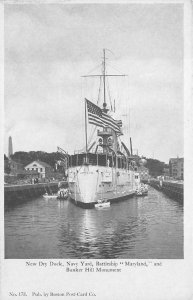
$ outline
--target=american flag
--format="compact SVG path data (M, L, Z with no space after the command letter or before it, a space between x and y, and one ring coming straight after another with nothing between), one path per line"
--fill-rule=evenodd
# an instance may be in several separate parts
M122 120L116 120L117 125L120 127L122 127Z
M104 112L103 113L102 109L90 101L86 99L85 99L87 104L88 118L89 123L101 127L108 127L114 130L115 132L120 133L121 133L119 125L118 125L116 120L115 120L110 116Z

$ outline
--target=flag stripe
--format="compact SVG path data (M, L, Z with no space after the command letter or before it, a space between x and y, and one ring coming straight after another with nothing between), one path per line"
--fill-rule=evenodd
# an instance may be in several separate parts
M104 123L99 120L98 120L94 118L90 117L89 119L89 123L93 122L92 123L94 122L94 124L100 126L101 127L105 127Z
M122 127L122 120L115 120L118 126L121 127Z
M103 121L98 116L88 112L88 115L89 123L94 122L95 122L95 125L97 125L101 127L105 127L105 125Z
M110 116L105 113L103 113L103 117L105 121L108 125L112 126L115 131L120 131L120 129L118 125L117 125L115 120Z
M98 123L99 122L93 121L90 120L89 123L95 125L99 127L105 127L103 125Z

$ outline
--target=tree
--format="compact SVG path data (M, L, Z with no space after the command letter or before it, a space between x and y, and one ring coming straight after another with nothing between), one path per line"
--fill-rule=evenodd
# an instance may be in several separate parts
M162 175L163 175L163 171L165 166L165 163L155 159L147 159L147 163L146 166L149 170L149 174L154 177L156 177Z
M41 151L32 151L28 152L18 151L19 152L15 152L11 157L11 159L12 159L23 164L24 164L24 166L30 163L35 160L39 160L48 164L53 167L55 166L56 161L60 160L60 154L57 152L55 152L49 153Z
M11 170L9 163L8 157L4 154L4 173L5 173L9 174Z

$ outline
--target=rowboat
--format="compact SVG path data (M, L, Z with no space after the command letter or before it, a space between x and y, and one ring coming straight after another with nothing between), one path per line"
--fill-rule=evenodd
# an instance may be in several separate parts
M98 200L98 203L95 204L95 208L103 208L110 207L110 201L108 201Z
M43 198L48 199L57 199L58 195L56 194L47 194L47 193L43 195Z

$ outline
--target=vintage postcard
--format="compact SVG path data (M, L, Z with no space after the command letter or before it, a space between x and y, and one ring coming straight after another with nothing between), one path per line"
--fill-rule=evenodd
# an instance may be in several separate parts
M1 149L2 164L1 181L1 281L0 296L2 300L45 299L83 299L182 300L193 299L192 279L193 275L192 215L193 211L192 194L193 106L191 100L192 49L191 24L192 1L36 1L7 1L1 2L1 122L1 138L4 142Z

